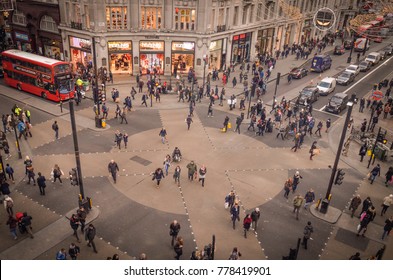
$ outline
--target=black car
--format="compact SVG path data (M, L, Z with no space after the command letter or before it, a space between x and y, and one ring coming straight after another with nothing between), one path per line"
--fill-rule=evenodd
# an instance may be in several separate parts
M344 48L347 50L350 50L352 46L352 41L350 40L345 40L343 46L344 44Z
M352 82L353 82L355 78L355 74L347 71L343 71L336 79L336 82L341 85L347 85Z
M347 94L343 93L337 93L331 98L330 98L328 103L325 108L325 111L333 113L338 114L344 110L347 106L348 101L349 99Z
M362 61L361 63L360 61L359 68L361 72L365 72L369 70L370 69L372 64L370 63L372 62L366 61Z
M338 45L340 46L335 46L334 50L334 54L337 55L341 55L345 53L345 49L343 45Z
M384 50L389 56L392 55L393 51L393 47L391 46L387 46Z
M290 73L288 74L292 76L292 78L299 79L300 79L308 74L308 70L304 68L299 67L295 67L297 68L293 68L290 72Z
M306 106L318 100L319 96L319 91L317 87L315 86L307 86L301 90L297 100L297 104Z

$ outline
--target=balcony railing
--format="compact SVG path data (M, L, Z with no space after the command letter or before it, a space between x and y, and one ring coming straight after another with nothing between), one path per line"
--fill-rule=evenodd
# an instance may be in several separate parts
M73 28L77 29L82 30L82 23L75 22L71 21L71 28Z
M217 32L222 32L226 30L226 25L218 25L216 29L217 29Z

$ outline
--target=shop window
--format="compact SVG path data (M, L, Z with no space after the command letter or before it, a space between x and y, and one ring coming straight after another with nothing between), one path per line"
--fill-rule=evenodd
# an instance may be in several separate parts
M192 31L195 30L196 13L195 9L181 8L175 8L175 29L178 30Z
M107 6L106 9L106 13L107 29L110 30L116 30L127 29L127 7L125 6L117 7L113 7Z
M26 26L27 22L26 17L23 12L21 12L16 10L13 12L12 21L14 24Z
M163 26L161 26L162 22L162 8L160 7L155 7L141 6L141 28L144 29L159 29Z
M40 25L40 29L43 30L50 32L57 33L59 33L59 31L56 23L53 19L52 17L45 15L41 18Z

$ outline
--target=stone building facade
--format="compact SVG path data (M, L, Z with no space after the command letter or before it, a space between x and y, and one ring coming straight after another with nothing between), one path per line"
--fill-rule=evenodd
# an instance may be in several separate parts
M336 28L344 28L347 20L355 15L359 0L57 0L17 0L17 7L12 17L12 37L21 49L30 48L45 55L53 56L60 52L60 58L71 62L75 67L92 62L94 53L98 67L106 67L116 74L128 74L145 73L154 68L160 73L167 75L174 75L187 72L192 66L199 76L205 71L214 68L221 69L233 63L238 63L244 60L253 60L259 51L272 53L286 44L298 43L324 34L313 26L313 18L317 10L323 7L329 7L335 11L337 19Z

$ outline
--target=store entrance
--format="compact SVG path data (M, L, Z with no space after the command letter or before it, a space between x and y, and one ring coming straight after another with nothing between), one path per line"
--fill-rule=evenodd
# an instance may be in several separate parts
M154 73L155 72L159 74L163 74L164 72L163 62L164 60L164 54L162 53L146 53L140 55L140 65L141 73L143 74L147 74L149 69L150 73Z
M131 74L132 72L132 58L131 54L127 53L114 53L110 55L110 69L113 74Z

